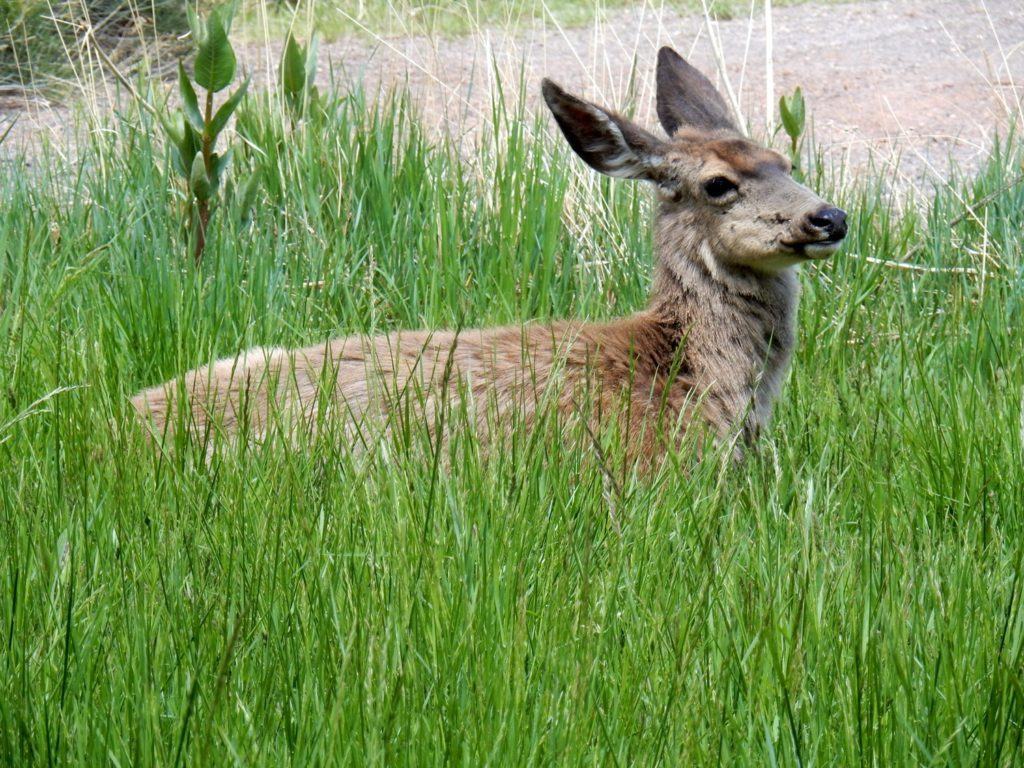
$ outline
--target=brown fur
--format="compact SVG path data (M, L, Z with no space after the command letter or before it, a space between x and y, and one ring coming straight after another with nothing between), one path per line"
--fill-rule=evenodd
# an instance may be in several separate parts
M179 391L187 394L190 406L183 411L187 430L200 435L209 429L231 435L246 429L252 437L261 437L272 423L314 429L325 405L337 411L358 430L386 424L390 412L410 406L430 428L443 399L467 398L480 436L485 439L496 415L516 416L528 429L533 423L538 405L547 397L565 415L586 416L591 431L603 428L605 418L618 418L636 459L654 452L657 441L693 403L694 390L681 376L669 377L673 370L685 372L689 363L675 359L682 338L676 319L652 311L604 324L559 323L452 332L400 332L373 338L349 337L298 350L258 349L186 374L181 390L172 382L144 391L132 399L135 407L161 430L174 431L180 406ZM717 399L707 406L709 412L722 410ZM589 413L579 414L584 402Z
M825 203L788 177L787 160L742 138L734 128L723 127L724 103L693 104L713 98L714 88L687 70L670 77L681 60L663 53L659 61L659 113L665 126L678 128L670 141L661 140L620 116L573 97L546 81L545 97L571 145L590 165L607 174L654 181L659 197L656 230L656 270L649 308L631 316L601 324L573 321L455 332L404 331L376 337L348 337L297 350L257 349L188 373L180 383L172 381L137 394L132 405L163 435L183 425L189 432L262 435L274 420L314 427L326 410L337 411L354 432L368 425L387 425L390 411L410 408L430 425L441 403L455 397L468 402L482 440L498 417L515 411L529 428L545 397L564 415L582 419L592 431L615 421L632 458L652 462L665 451L666 443L702 423L719 439L753 438L766 424L788 366L794 343L798 283L791 267L808 257L804 249L825 242L807 221ZM710 198L703 185L716 176L735 180L739 189L724 200ZM690 91L663 93L664 87Z

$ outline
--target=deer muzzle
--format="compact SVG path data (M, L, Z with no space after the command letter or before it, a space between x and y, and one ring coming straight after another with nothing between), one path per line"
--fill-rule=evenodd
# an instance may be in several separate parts
M825 206L814 212L807 215L801 223L797 236L793 240L782 243L788 248L800 255L810 258L826 258L836 251L847 234L846 212L834 206Z

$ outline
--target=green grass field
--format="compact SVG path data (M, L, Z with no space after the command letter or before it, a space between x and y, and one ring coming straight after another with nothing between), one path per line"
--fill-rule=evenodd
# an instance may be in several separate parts
M129 111L83 137L74 162L53 148L0 172L0 763L6 765L703 765L1012 765L1021 761L1024 709L1024 496L1022 426L1024 387L1024 193L1016 144L998 151L977 178L960 178L932 198L890 203L883 183L834 185L819 165L810 182L852 212L849 244L833 260L804 270L798 353L771 431L741 466L672 455L653 478L620 472L613 446L602 469L587 441L567 451L555 426L511 434L499 454L482 458L473 436L457 429L440 456L416 423L362 460L328 433L301 449L278 440L253 448L224 448L207 464L199 448L161 457L135 431L125 400L136 389L252 344L299 345L342 333L620 315L644 305L651 252L648 191L594 177L554 139L546 119L519 121L496 109L498 128L471 158L424 136L402 102L372 107L355 95L333 103L326 128L291 131L269 102L252 99L243 120L254 147L235 156L238 169L261 168L265 186L251 225L220 211L200 270L181 234L181 195L149 117ZM865 259L901 260L917 245L914 263L973 272L909 271Z

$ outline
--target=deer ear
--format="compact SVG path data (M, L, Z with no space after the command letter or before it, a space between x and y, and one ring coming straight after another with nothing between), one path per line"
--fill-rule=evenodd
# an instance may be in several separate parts
M657 66L657 113L664 129L671 137L680 127L689 126L704 130L726 129L737 131L730 110L714 85L700 72L689 64L671 48L664 47L659 50Z
M666 182L664 158L665 142L619 115L572 96L551 80L544 79L542 85L543 96L570 146L588 165L600 172L613 177L650 180L659 183Z

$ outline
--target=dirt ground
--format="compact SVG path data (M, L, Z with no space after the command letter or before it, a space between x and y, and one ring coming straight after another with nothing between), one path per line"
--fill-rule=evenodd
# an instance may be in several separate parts
M564 30L550 28L511 32L488 30L452 41L423 38L380 39L348 38L320 45L319 80L326 85L332 73L346 85L360 79L373 91L408 82L429 126L471 140L489 117L497 72L507 86L523 81L530 109L539 109L539 80L547 74L573 91L613 106L621 104L632 85L638 119L653 125L653 65L658 46L669 44L732 90L745 118L759 131L765 127L765 104L799 85L805 92L818 143L833 158L855 171L899 163L905 177L920 182L945 176L950 156L967 169L977 165L991 143L993 134L1024 115L1024 3L1020 0L883 0L835 5L805 5L775 9L772 16L772 92L766 86L766 27L759 0L754 19L740 18L709 24L700 16L683 16L646 6L610 14L585 28ZM281 41L251 46L240 51L240 60L264 85L275 75ZM37 107L22 115L14 140L29 141L40 130L60 134L61 113Z

